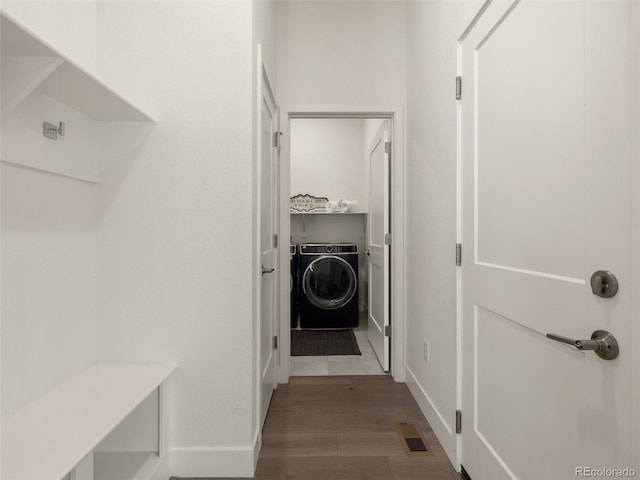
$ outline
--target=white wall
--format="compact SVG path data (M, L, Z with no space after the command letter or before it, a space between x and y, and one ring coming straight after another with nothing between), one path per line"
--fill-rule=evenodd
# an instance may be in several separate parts
M406 4L402 1L281 1L277 2L278 99L281 105L404 105L406 98ZM363 208L366 203L364 176L369 176L365 169L359 177L362 186ZM366 291L366 281L362 281L362 292Z
M2 417L6 416L55 385L91 363L95 357L95 252L96 244L95 221L95 185L3 163L0 167L2 219L2 263L1 268L2 326L1 339ZM49 2L4 0L1 9L86 69L95 70L95 0ZM14 153L21 153L16 146Z
M172 474L179 476L250 476L253 472L253 442L254 376L252 298L252 4L246 1L189 2L105 1L98 5L98 73L157 117L158 123L136 158L126 159L110 170L104 179L99 199L98 272L98 358L119 361L172 361L179 365L171 381Z
M262 51L263 61L266 67L273 89L277 84L277 56L276 45L277 41L276 28L276 21L277 12L275 0L252 0L252 29L253 43L254 47L259 44L262 46Z
M405 49L406 5L402 1L280 1L278 5L277 27L278 69L278 96L281 104L299 105L312 104L403 104L405 100Z
M456 268L454 263L456 236L456 107L454 83L456 73L456 41L481 4L481 0L452 2L444 1L409 2L407 16L407 134L409 194L408 209L408 270L407 381L449 456L455 464L455 430L454 425L456 405ZM425 363L423 352L423 340L430 343L430 364Z
M3 0L1 8L17 20L86 70L92 73L96 71L96 0L43 0Z
M364 133L365 119L293 119L290 128L290 189L291 195L306 194L328 198L332 200L354 200L359 203L353 207L353 211L367 211L365 200L363 179Z
M2 262L1 266L2 326L1 338L2 416L5 417L81 369L91 364L95 357L95 330L96 324L95 301L95 249L96 245L95 222L95 185L21 167L3 163L1 169Z

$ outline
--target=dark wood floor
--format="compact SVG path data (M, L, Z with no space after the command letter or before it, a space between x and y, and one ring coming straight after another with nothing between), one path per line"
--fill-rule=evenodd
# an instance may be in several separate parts
M255 478L261 480L456 480L463 478L456 473L405 384L396 383L390 376L323 376L319 377L292 377L288 385L280 385L274 394L263 431L263 443ZM396 431L396 425L401 422L413 423L421 429L433 456L407 457Z

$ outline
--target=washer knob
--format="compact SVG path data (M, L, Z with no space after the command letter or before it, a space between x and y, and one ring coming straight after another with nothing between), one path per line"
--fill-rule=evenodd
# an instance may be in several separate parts
M327 253L332 253L334 250L334 246L332 245L327 245L326 244L325 249Z

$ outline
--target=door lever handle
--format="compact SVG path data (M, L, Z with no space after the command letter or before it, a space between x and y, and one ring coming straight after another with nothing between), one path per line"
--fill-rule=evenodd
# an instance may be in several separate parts
M597 330L593 332L590 340L576 340L566 337L550 333L545 336L552 340L567 344L574 347L579 350L584 351L590 350L595 352L600 357L606 360L614 360L619 354L619 348L616 338L610 333L603 330Z
M265 268L263 265L262 268L262 275L274 272L275 270L275 268Z

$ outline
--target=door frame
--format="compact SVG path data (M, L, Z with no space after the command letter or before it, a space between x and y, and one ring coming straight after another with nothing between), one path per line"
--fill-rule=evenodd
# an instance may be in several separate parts
M252 442L254 472L256 467L262 444L261 402L262 398L261 341L262 327L261 294L262 287L261 206L261 176L262 172L261 159L261 133L262 125L261 110L264 93L272 99L275 108L274 119L276 120L275 131L279 130L280 113L276 95L273 89L268 71L263 59L261 43L256 45L254 84L253 126L252 177L252 262L252 331L252 349L254 353L253 364L253 401L252 424L254 432ZM280 282L276 276L274 287L276 291L275 296L275 318L281 314L280 305ZM275 351L275 382L277 386L279 375L278 352ZM281 252L280 248L276 248L276 272L279 268ZM278 335L279 323L274 318L274 334ZM276 180L277 195L280 196L280 176ZM280 213L277 201L274 213L277 217ZM281 224L278 216L276 223ZM279 158L275 161L279 165Z
M463 206L464 200L463 173L462 128L463 114L462 103L458 100L454 100L456 104L456 246L461 244L461 262L456 268L456 288L455 292L456 310L456 391L455 395L456 401L456 411L463 412L464 394L463 376L464 348L463 326L464 320L463 312L464 298L464 292L463 285L465 277L464 238L464 227ZM468 35L490 5L492 0L485 0L467 25L456 42L456 76L463 77L463 44ZM461 434L451 431L448 436L456 436L453 443L454 449L449 455L456 471L460 472L463 462L463 439Z
M288 255L290 231L290 125L292 119L314 119L327 118L342 119L353 118L372 119L377 118L389 120L392 151L391 173L392 177L391 194L391 262L390 283L391 287L390 304L392 324L391 353L391 376L398 382L404 382L405 377L406 323L405 317L406 307L406 207L407 203L404 117L405 111L402 105L285 105L280 107L280 115L281 143L279 177L280 193L280 221L279 236L280 262L278 270L280 299L279 303L280 321L279 326L278 383L288 383L290 375L290 338L289 259Z
M631 137L632 141L631 154L632 236L632 249L631 254L632 264L631 277L634 281L632 286L633 290L631 311L632 317L632 345L637 349L640 345L640 287L640 93L637 88L631 88ZM634 349L632 356L632 371L636 373L633 380L632 390L633 400L633 432L637 432L632 438L633 445L632 450L635 462L633 467L640 472L640 417L640 378L636 372L640 372L640 354ZM631 17L631 85L637 85L640 80L640 22L640 3L631 1L630 5Z

